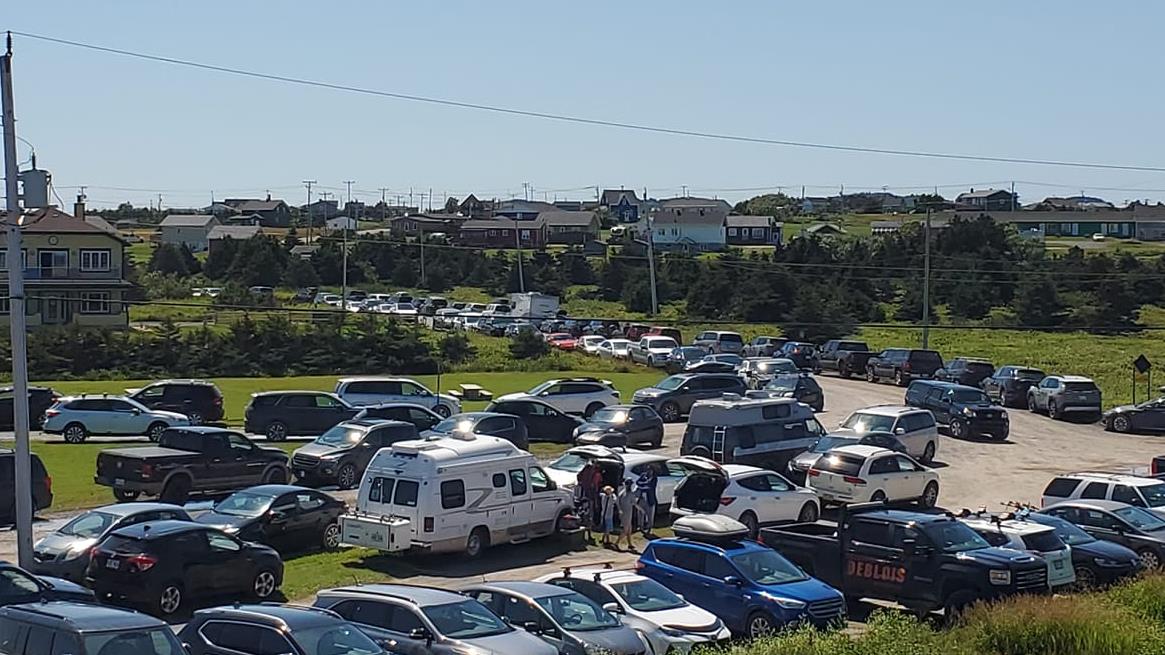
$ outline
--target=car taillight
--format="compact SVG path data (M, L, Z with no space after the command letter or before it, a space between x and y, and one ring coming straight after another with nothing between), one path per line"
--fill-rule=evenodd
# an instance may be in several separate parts
M60 414L60 410L54 409L47 409L45 413L46 418L54 417Z
M423 524L423 532L434 532L434 517L424 517Z
M46 491L50 493L52 492L52 478L50 475L46 474L43 481L44 486Z
M911 369L911 365L909 361L908 361L903 364L903 367L902 367L904 371L910 371Z
M843 480L848 483L856 485L864 485L867 483L864 479L854 476L843 476Z
M143 463L141 470L141 476L144 478L148 478L152 476L154 472L154 465L149 463Z
M213 398L212 404L216 405L217 406L222 406L223 402L223 398L220 396Z
M734 497L722 497L718 500L721 506L727 506L733 503L737 499Z
M135 568L139 572L144 572L149 570L158 562L158 558L147 554L138 554L126 559L127 563Z
M815 477L819 476L822 472L816 469L810 468L807 473L808 476Z
M645 569L645 564L640 560L636 560L634 564L634 570L639 571L643 571L641 570Z

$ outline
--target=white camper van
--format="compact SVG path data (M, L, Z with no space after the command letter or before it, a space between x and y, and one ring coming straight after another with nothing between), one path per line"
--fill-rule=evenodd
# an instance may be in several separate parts
M557 533L561 518L572 510L572 493L557 487L531 454L498 437L455 433L419 440L399 442L378 452L368 465L359 488L355 511L341 517L342 543L392 552L412 550L432 552L463 552L474 558L491 545L517 543Z

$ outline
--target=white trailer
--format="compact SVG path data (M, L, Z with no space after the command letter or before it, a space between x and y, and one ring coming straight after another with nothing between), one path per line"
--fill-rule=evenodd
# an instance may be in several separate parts
M526 293L513 293L510 297L511 311L509 315L516 318L541 319L553 318L557 315L560 306L559 297L533 292Z

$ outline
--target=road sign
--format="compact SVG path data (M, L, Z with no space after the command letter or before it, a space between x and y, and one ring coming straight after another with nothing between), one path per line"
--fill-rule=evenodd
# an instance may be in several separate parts
M1151 369L1151 363L1145 355L1141 354L1133 361L1133 365L1139 373L1144 374Z

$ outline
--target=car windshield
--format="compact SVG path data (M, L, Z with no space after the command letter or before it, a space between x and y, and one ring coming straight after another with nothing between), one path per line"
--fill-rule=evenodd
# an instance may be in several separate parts
M990 404L988 397L981 391L974 389L961 389L953 391L954 401L958 403L973 404Z
M621 625L619 621L593 601L577 592L565 594L536 598L535 602L544 610L549 613L556 623L568 632L585 631L615 628Z
M669 610L684 607L688 604L673 592L654 580L647 578L643 578L631 581L611 583L611 588L618 595L634 610L646 612Z
M1165 506L1165 483L1159 483L1138 487L1148 506L1153 508Z
M478 600L468 599L466 600L447 604L424 607L422 611L433 624L439 634L452 639L469 639L487 637L506 633L513 630Z
M876 431L892 431L895 421L894 417L857 412L852 414L843 422L842 427L853 430L860 433L866 433Z
M852 445L856 444L858 440L850 437L834 436L827 435L818 439L813 445L810 450L815 453L823 453L832 449L848 445Z
M302 648L304 655L383 655L386 651L356 628L347 624L333 624L310 628L297 628L292 634L295 641Z
M791 391L796 390L801 376L794 374L781 374L776 376L766 384L766 389L785 391Z
M989 543L981 536L963 523L956 521L948 521L935 524L923 525L921 529L940 550L947 553L955 553L991 547Z
M455 432L464 433L472 433L476 422L467 416L453 416L441 421L431 428L433 431L447 434Z
M186 652L171 629L166 626L154 629L141 629L126 631L92 633L84 635L84 652L97 654L112 653L132 653L136 655L182 655ZM58 652L70 652L67 648Z
M1134 527L1141 530L1150 532L1160 530L1165 527L1165 520L1160 519L1156 515L1138 507L1128 506L1113 510L1114 514Z
M647 347L650 349L675 348L675 341L669 338L662 338L660 339L652 339L647 342Z
M527 393L530 395L536 395L556 385L558 381L550 380L542 383L530 389Z
M806 580L808 576L799 568L774 551L770 550L765 550L745 553L731 557L732 561L743 576L756 583L764 585L775 585Z
M214 509L216 513L245 517L255 517L264 513L273 501L273 497L243 491L234 493L216 505Z
M1098 387L1092 382L1065 382L1064 387L1065 391L1074 392L1093 392L1098 391Z
M1066 544L1070 546L1075 546L1094 542L1097 540L1079 527L1063 519L1048 515L1038 515L1039 519L1032 519L1039 523L1052 527L1058 537Z
M628 413L626 409L614 408L605 408L595 412L590 418L590 422L597 423L617 425L623 424L627 419Z
M569 452L564 454L548 466L552 469L573 472L578 472L583 468L590 459L589 457L583 457L578 454Z
M346 426L341 424L331 428L316 438L315 443L331 446L352 445L359 443L365 433L363 430Z
M680 387L688 378L677 376L670 376L655 385L655 388L665 390L674 390Z
M1045 373L1043 371L1035 369L1017 369L1014 374L1015 379L1031 381L1039 381L1046 377Z
M725 333L720 335L720 341L725 342L740 343L744 342L742 338L739 334L731 333Z
M697 360L703 358L706 354L706 350L694 347L684 347L673 351L672 356L677 356L686 360Z
M85 538L94 538L100 536L117 520L118 516L98 511L92 511L76 517L58 530L60 534Z
M757 370L763 373L797 373L798 371L796 364L790 360L784 359L764 361L757 364Z

